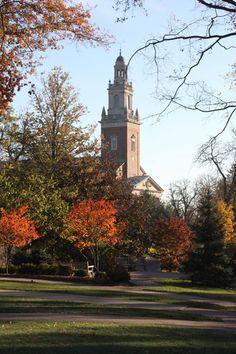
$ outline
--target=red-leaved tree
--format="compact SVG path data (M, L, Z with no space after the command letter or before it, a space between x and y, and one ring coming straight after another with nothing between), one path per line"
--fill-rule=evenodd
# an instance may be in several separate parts
M116 217L117 211L111 202L103 200L95 201L91 199L82 201L78 204L73 206L65 221L66 230L62 236L67 238L72 241L74 245L81 250L89 250L92 259L97 270L99 270L99 261L102 254L107 251L107 246L115 245L119 242L122 229L122 225L117 222Z
M174 217L168 218L162 218L157 222L156 227L156 237L154 240L153 246L154 246L152 250L154 255L159 259L162 266L165 270L171 271L178 270L180 266L188 257L188 252L190 247L191 239L191 232L184 220L180 218Z
M27 216L28 208L27 206L22 206L12 210L8 212L1 208L0 227L0 245L2 247L4 254L6 270L6 274L8 271L9 263L13 248L18 247L23 247L30 244L35 239L39 238L39 234L37 233L35 225L33 221Z

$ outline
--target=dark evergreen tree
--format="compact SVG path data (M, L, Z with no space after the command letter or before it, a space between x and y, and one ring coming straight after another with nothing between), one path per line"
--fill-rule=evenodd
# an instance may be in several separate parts
M195 236L195 240L192 251L190 253L187 268L192 274L192 280L211 286L226 286L230 284L232 273L232 271L229 265L229 259L226 254L224 243L224 233L223 226L221 222L211 190L207 188L202 195L199 201L196 221L194 226Z

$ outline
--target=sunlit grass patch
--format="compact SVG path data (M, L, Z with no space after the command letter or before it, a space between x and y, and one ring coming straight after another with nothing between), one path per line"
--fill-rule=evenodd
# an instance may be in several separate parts
M165 292L183 294L198 295L196 296L214 297L225 298L236 302L236 289L213 288L212 287L198 286L194 285L190 280L174 280L170 279L160 280L156 280L157 286L147 287L146 290L164 293Z
M228 353L232 354L236 352L236 337L233 332L229 332L218 330L183 329L179 328L152 326L142 326L90 323L38 322L0 322L0 346L1 354L11 353L24 354L29 354L33 353L42 354L102 354L162 354L166 353L179 354L224 354Z

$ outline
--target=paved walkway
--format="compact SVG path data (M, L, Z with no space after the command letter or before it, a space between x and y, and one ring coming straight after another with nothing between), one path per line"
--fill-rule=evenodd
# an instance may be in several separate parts
M215 329L236 330L236 302L212 299L195 296L188 294L161 293L151 292L140 286L125 286L109 287L93 286L94 289L112 291L123 291L134 294L143 295L147 294L158 297L170 297L193 301L204 302L221 305L226 307L235 308L235 311L220 310L199 308L193 308L181 305L164 304L145 301L141 301L111 296L92 296L73 294L31 291L4 290L0 290L0 296L16 296L43 299L65 301L78 303L117 306L126 306L132 308L138 308L163 311L178 311L184 313L199 314L208 317L215 317L218 321L201 320L203 321L192 321L169 319L132 317L113 315L86 315L38 313L0 313L0 320L7 321L69 321L90 322L121 323L143 325L153 325L174 326ZM49 281L34 280L35 282L44 283ZM85 286L79 285L80 288L91 288L91 286Z
M8 290L0 290L0 296L8 297L9 296L19 296L17 297L44 299L48 300L65 301L84 304L95 304L99 305L122 306L127 306L133 308L140 308L153 310L168 311L179 311L191 313L197 313L202 314L208 316L224 316L226 312L221 310L198 308L180 305L170 304L164 304L147 301L142 301L111 296L97 296L74 294L58 293L48 292ZM227 314L232 317L236 316L236 304L232 302L227 302L227 306L231 307L235 307L235 311L231 311ZM158 296L156 293L139 291L136 290L135 294L143 295L148 293L150 295ZM185 296L186 300L193 300L192 296ZM166 293L161 296L164 296L175 295ZM207 300L208 303L216 303L213 301ZM134 291L130 292L134 293Z
M91 323L91 322L111 324L121 324L138 325L136 326L145 325L150 325L176 327L185 327L203 329L208 329L227 330L236 331L236 323L233 321L223 322L225 323L214 321L193 321L170 319L158 319L138 317L132 317L113 315L85 315L63 314L48 314L36 313L32 314L10 313L5 314L0 314L0 321L38 321L57 322L61 321L70 322L76 322Z

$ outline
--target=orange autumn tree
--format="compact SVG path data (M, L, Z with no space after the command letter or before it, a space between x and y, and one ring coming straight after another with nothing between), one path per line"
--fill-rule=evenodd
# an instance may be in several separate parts
M73 206L65 221L66 230L62 236L67 238L73 242L74 246L82 250L88 250L96 268L99 272L99 264L101 255L108 250L107 246L118 244L120 238L120 234L122 230L122 226L116 221L117 210L114 208L112 203L108 201L102 200L95 201L91 199L82 201L78 204Z
M2 0L0 3L0 38L1 42L0 51L0 113L4 112L8 105L12 100L15 90L20 89L22 82L28 74L32 74L35 68L38 64L38 59L35 59L35 53L39 52L43 52L49 49L60 49L62 40L69 40L82 43L86 42L103 44L107 38L94 25L90 23L90 13L80 2L69 0L20 0L16 1L12 0Z
M156 236L153 242L153 246L151 250L151 254L157 258L158 258L163 268L169 271L173 271L178 270L181 264L188 259L188 252L190 247L191 239L191 232L184 220L180 218L176 217L172 217L168 218L162 218L157 221L156 228Z
M30 244L35 239L39 238L34 222L27 217L28 207L26 206L22 206L12 210L8 212L1 208L0 227L0 246L2 247L4 254L6 269L6 273L8 273L9 262L11 257L12 251L15 247L23 247Z

